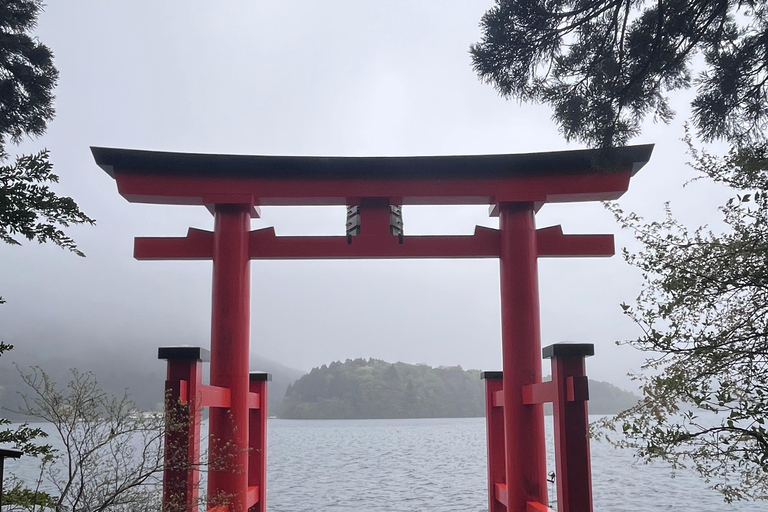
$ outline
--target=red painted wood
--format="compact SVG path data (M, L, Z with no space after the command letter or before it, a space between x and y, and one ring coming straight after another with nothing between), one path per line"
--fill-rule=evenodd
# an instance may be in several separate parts
M581 376L569 376L566 380L566 391L567 401L571 402L576 401L584 401L589 400L588 379L586 375Z
M174 401L184 405L188 404L188 380L174 379L174 380L165 380L165 396L167 397L172 396Z
M555 472L557 476L557 494L558 512L592 512L593 508L587 401L582 399L586 390L576 391L586 380L584 356L552 357L552 381L557 391L557 398L553 404L553 415L555 446ZM573 395L579 394L572 402L568 400L569 380Z
M503 507L501 510L508 510L508 502L509 498L508 489L507 485L502 483L497 483L494 487L494 501Z
M251 250L250 254L252 259L312 259L405 258L445 258L449 257L468 258L498 257L499 234L496 230L478 227L474 235L468 236L403 236L403 244L399 243L398 237L387 234L353 236L350 245L346 237L276 237L272 227L251 232ZM366 220L361 219L361 229L363 233L371 231L369 224L365 224ZM387 217L387 230L389 225Z
M502 391L502 379L485 379L485 405L487 440L488 499L489 507L489 512L506 512L506 507L496 499L496 485L506 483L506 464L504 430L504 420L503 411L496 399Z
M266 512L266 480L267 470L266 466L267 448L267 420L268 416L267 405L267 381L250 380L249 387L252 396L257 396L261 404L260 408L252 408L249 412L249 433L248 476L249 496L255 487L254 501L249 501L248 512Z
M248 397L249 401L248 404L249 410L254 409L259 409L261 406L261 398L259 394L251 392Z
M212 249L209 247L202 247L195 243L181 237L136 237L134 240L134 258L138 260L163 260L167 259L180 260L208 260L212 259Z
M355 236L351 245L345 236L275 236L274 228L270 227L250 232L250 259L347 259L370 258L484 258L499 257L499 231L477 226L475 236L405 236L402 245L396 236L387 235L377 236ZM211 259L213 250L197 241L185 238L159 237L155 238L136 237L134 248L134 257L141 260L185 259L190 260L200 260Z
M344 205L355 204L362 198L392 198L393 203L406 205L419 204L429 205L492 204L503 202L565 202L607 200L618 199L628 188L631 169L614 172L596 172L572 175L535 175L500 178L404 179L263 179L240 177L218 177L176 174L136 174L115 168L114 173L119 193L129 201L144 203L206 205L205 199L221 195L237 197L242 195L253 196L256 205L264 206L279 205Z
M591 234L569 235L564 235L560 225L536 230L538 257L596 256L608 257L615 255L614 239L613 235L595 235Z
M542 382L525 386L523 388L523 403L527 405L537 404L541 404L549 402L553 402L556 398L556 390L552 382Z
M527 502L527 512L559 512L552 509L547 506L537 502Z
M504 401L504 391L502 390L497 390L493 395L493 406L496 407L503 407Z
M196 260L209 260L213 258L213 248L214 236L212 232L193 228L189 228L186 237L138 237L134 239L134 258L141 260L181 259Z
M536 237L534 215L534 205L530 203L500 205L500 224L501 236L500 271L502 346L507 486L510 512L525 512L527 501L547 503L546 460L543 409L541 405L524 405L523 400L523 387L541 382L541 355L540 340Z
M203 385L200 389L202 407L208 407L229 408L231 404L231 393L229 389L221 387Z
M259 501L260 494L260 490L258 486L249 486L247 492L247 497L248 509L249 511L258 510L257 506Z
M163 510L170 512L179 512L183 511L198 512L199 485L201 403L199 397L202 375L202 363L198 360L179 360L169 359L167 365L166 396L165 401L166 426L164 452L165 464L163 478Z
M248 233L250 225L250 205L216 205L213 258L213 283L210 381L211 385L230 389L230 405L229 409L213 408L210 412L210 422L208 492L209 499L224 496L230 512L245 512L247 508L248 452L249 332L250 294L250 266L248 254Z
M359 200L360 208L360 219L361 227L359 236L390 236L390 211L389 207L390 203L388 197L367 197Z
M364 230L360 236L353 237L351 245L344 236L276 236L274 228L270 227L249 232L250 245L249 254L251 259L333 259L386 258L489 258L498 257L500 252L500 234L498 230L477 226L474 235L434 236L405 236L402 243L388 232L389 220L381 215L373 218L363 215ZM134 257L141 260L183 259L194 260L212 259L213 253L213 233L191 228L187 237L136 237L134 247ZM538 257L597 256L611 256L614 252L612 235L563 235L559 226L537 230Z

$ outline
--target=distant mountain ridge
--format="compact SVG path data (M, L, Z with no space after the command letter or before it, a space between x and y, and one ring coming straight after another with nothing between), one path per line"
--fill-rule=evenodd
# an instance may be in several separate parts
M425 365L414 365L400 362L392 364L379 359L358 359L334 362L314 369L289 386L277 417L288 419L351 419L484 416L484 386L479 370L463 370L460 366L435 368ZM589 412L595 414L610 414L617 413L635 404L639 397L608 383L589 380L590 393Z

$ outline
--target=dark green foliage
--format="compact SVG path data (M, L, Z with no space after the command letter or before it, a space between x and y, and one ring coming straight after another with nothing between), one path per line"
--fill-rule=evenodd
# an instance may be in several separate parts
M730 501L738 499L768 499L768 342L768 162L768 146L756 144L746 149L734 150L721 159L692 149L694 167L706 176L734 188L739 193L720 208L727 228L717 233L700 228L692 232L675 220L668 206L665 221L647 223L635 214L626 214L614 207L617 218L633 232L644 248L637 254L624 253L627 260L642 271L646 281L635 306L622 305L625 312L642 328L642 335L629 343L648 354L644 375L638 378L643 383L644 399L635 407L619 415L612 427L623 434L616 444L633 446L642 458L667 460L674 466L692 466Z
M41 511L47 509L55 509L57 502L56 498L47 493L39 491L35 491L25 488L20 482L15 481L10 489L4 490L3 497L3 502L4 506L8 506L10 510L20 510Z
M44 456L50 453L51 449L49 445L39 445L35 440L39 438L45 438L49 436L41 429L36 427L32 427L28 424L24 423L11 430L0 430L0 445L11 445L16 449L21 451L27 456ZM11 424L10 420L0 418L0 426L4 427Z
M20 143L25 137L37 137L44 133L50 120L54 118L53 93L58 77L51 50L29 33L35 28L43 3L39 0L11 0L0 2L0 162L8 158L7 143ZM65 235L61 229L72 224L93 224L93 220L80 211L77 205L71 198L57 196L47 185L58 182L58 176L53 174L47 151L43 150L36 154L16 157L14 164L0 166L0 240L12 244L19 244L15 234L41 243L50 242L81 255L72 239Z
M16 158L15 164L0 166L0 240L10 244L18 245L19 241L13 235L19 235L29 240L36 240L41 243L50 242L83 256L82 252L77 249L75 242L62 231L61 227L66 227L72 224L94 224L93 220L83 213L71 198L57 196L46 184L58 182L58 176L52 173L53 166L48 157L48 152L44 150L35 155L27 155Z
M36 27L38 13L43 9L43 2L39 0L13 0L0 2L0 156L5 156L5 145L9 137L11 142L18 143L26 136L40 136L45 132L48 121L52 120L55 112L53 106L53 91L58 79L58 73L53 62L53 54L49 48L28 33Z
M290 386L278 416L289 419L346 419L444 417L484 417L484 385L478 370L463 370L460 366L432 368L426 365L413 365L399 362L394 364L374 359L359 359L336 362L316 368ZM612 414L634 405L638 397L607 383L590 381L590 412L596 414Z
M765 1L718 0L690 1L678 0L498 0L482 19L483 40L471 47L473 66L481 79L493 85L503 97L549 104L554 110L554 118L565 137L598 146L622 145L639 133L640 123L647 115L667 123L673 116L666 93L696 85L692 121L704 140L722 138L735 142L745 142L762 138L768 119L767 96L768 16ZM692 64L696 56L703 56L705 67L698 77L693 76Z

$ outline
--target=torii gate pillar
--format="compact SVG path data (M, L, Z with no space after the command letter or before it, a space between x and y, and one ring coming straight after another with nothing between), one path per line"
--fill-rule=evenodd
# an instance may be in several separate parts
M498 206L500 233L500 277L503 384L504 394L503 403L506 470L506 480L509 499L508 503L524 506L527 501L547 504L546 453L543 408L542 404L524 405L522 390L524 386L541 382L541 356L537 264L538 254L533 203L503 203Z
M249 238L251 205L231 204L217 204L214 209L215 221L213 248L212 320L210 380L211 385L230 389L230 408L210 408L210 418L208 492L209 499L226 501L237 510L243 510L247 502L249 434L248 424L250 304L250 271Z

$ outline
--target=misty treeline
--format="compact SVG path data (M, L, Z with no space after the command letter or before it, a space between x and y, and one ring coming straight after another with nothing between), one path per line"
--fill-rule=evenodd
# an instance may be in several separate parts
M480 379L480 370L463 370L460 366L435 368L422 364L390 363L380 360L359 358L342 362L338 361L314 369L289 387L278 416L287 419L350 419L452 417L484 417L484 382ZM610 384L590 380L590 412L597 414L616 413L636 404L637 397Z
M131 399L139 410L153 411L160 410L163 400L166 363L156 358L157 348L152 346L145 340L134 340L127 336L118 340L111 339L106 342L95 337L77 340L62 335L53 343L44 339L21 336L16 347L0 359L0 408L2 417L23 421L24 416L14 412L21 407L21 395L30 392L22 378L19 369L24 373L32 366L42 367L55 382L67 382L70 378L70 368L76 368L84 372L92 372L105 392L117 396L129 389ZM270 383L268 411L277 411L289 384L299 378L304 372L252 354L250 358L250 369L271 373L273 379ZM166 340L166 345L183 344L184 340ZM208 365L204 364L204 371L207 376Z
M381 360L357 358L315 368L289 387L278 416L291 419L370 418L459 417L483 416L484 412L483 391L479 370L464 371L459 367L432 368L426 365L413 365L399 362L391 364Z

